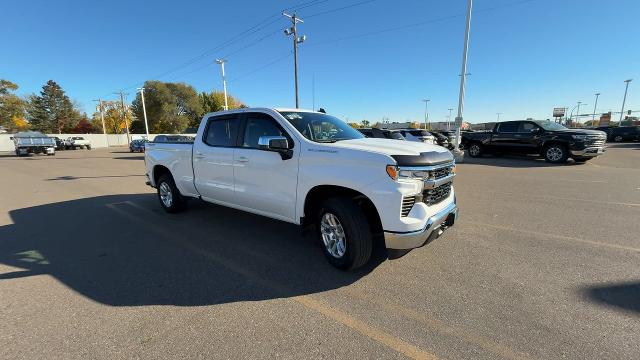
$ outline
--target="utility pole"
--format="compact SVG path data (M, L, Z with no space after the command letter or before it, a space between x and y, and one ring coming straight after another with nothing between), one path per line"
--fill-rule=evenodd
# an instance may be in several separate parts
M592 116L592 122L595 122L595 118L598 100L598 99L601 94L599 93L595 93L595 101L594 108ZM594 125L593 123L592 126Z
M221 70L223 86L224 96L224 109L226 112L229 108L228 109L227 89L225 74L225 69L224 65L226 61L225 59L216 59L216 63L221 65Z
M431 99L422 99L422 100L425 104L425 130L429 129L428 128L428 104L430 100Z
M127 145L129 145L130 141L129 124L126 115L126 111L124 101L124 96L129 94L126 94L121 91L118 93L113 93L115 94L119 94L120 96L122 112L123 119L125 123L126 129L127 141Z
M295 104L296 108L299 108L298 76L297 50L298 44L302 43L306 40L306 36L297 37L297 23L303 23L304 21L296 17L296 14L290 15L283 11L283 16L287 17L291 19L292 27L284 30L285 35L290 36L292 35L293 41L294 63L294 69L295 91Z
M313 73L312 78L312 110L315 111L316 111L315 108L315 73Z
M622 106L619 122L621 123L623 119L626 100L629 84L633 79L628 79L624 81L626 83L624 96Z
M449 132L450 128L450 119L451 121L452 112L453 108L450 108L448 109L449 113L447 120L447 129Z
M576 126L579 122L579 117L580 107L582 103L581 101L578 101L577 105L576 120Z
M472 11L473 0L468 0L468 6L466 18L466 24L464 41L462 63L460 77L461 77L459 94L458 111L455 121L456 133L454 144L454 152L457 153L459 158L461 158L459 150L460 138L460 132L463 118L465 87L467 72L468 46L469 41Z
M107 147L108 149L109 145L108 138L106 131L106 128L104 118L104 112L102 99L96 99L92 101L97 101L99 104L99 109L101 117L102 124L103 130L103 134L105 135L105 139Z
M146 137L148 141L149 139L149 131L147 118L145 102L144 93L144 87L140 88L139 88L141 96L142 104L143 108L143 112L145 125Z

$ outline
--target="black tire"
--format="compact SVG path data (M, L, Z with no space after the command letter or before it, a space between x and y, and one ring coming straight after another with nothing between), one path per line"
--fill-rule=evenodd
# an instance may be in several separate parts
M169 213L176 213L181 211L185 209L186 205L186 199L182 196L177 188L173 179L170 174L163 174L159 179L156 185L157 193L160 204L165 211ZM170 201L163 200L163 195L168 194L165 192L168 192L170 196Z
M466 152L470 157L475 158L481 157L483 153L483 145L477 142L471 142L467 147Z
M544 147L543 151L543 155L546 162L552 163L556 164L565 163L568 158L568 150L566 146L562 144L558 143L554 143Z
M89 145L87 145L86 148L87 150L91 150L91 146Z
M368 220L361 208L357 206L355 202L348 198L332 198L325 201L322 205L318 213L316 225L317 225L317 231L321 246L327 259L334 267L344 270L352 270L360 267L367 263L371 257L373 240ZM322 223L325 216L333 215L338 221L338 225L342 228L344 236L344 251L342 256L333 255L325 244L323 237Z

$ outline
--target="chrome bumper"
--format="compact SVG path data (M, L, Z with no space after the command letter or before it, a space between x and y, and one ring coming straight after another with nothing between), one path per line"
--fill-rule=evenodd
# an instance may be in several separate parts
M458 208L455 201L438 213L430 217L427 222L425 227L421 230L409 232L402 232L384 231L385 244L387 249L411 249L420 247L437 238L448 228L453 226L458 217Z
M572 150L570 151L571 155L576 156L583 156L587 157L590 156L594 157L602 154L606 151L606 147L589 147L582 150Z

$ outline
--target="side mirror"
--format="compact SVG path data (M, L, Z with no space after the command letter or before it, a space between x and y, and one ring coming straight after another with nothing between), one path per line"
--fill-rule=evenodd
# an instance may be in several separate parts
M293 152L289 147L288 140L285 136L260 136L258 140L258 146L260 150L276 152L280 153L283 160L291 159Z
M538 133L540 132L540 128L533 128L532 130L531 128L531 133Z
M14 137L10 137L10 140L14 140Z

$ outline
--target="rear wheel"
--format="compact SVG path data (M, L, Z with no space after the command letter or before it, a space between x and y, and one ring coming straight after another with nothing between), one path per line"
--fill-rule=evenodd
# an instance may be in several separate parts
M177 188L171 174L165 174L160 177L157 184L156 183L158 197L161 205L166 212L171 213L176 213L185 209L186 201Z
M319 236L325 256L332 265L343 270L351 270L360 267L369 261L372 251L372 236L368 220L360 207L352 200L348 198L334 198L324 201L318 214L317 225Z
M475 158L479 157L482 155L483 149L481 144L476 142L472 142L474 143L469 144L467 151L470 157Z
M552 163L563 163L567 161L568 155L568 151L565 145L559 144L552 144L545 147L544 152L545 161Z

